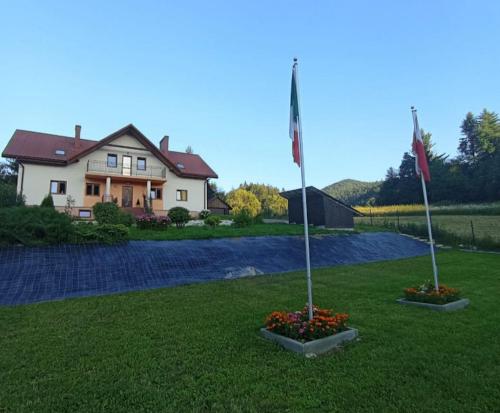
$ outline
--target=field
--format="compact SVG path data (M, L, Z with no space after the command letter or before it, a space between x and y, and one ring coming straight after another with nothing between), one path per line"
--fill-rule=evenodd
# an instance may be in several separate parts
M500 216L488 215L484 216L478 215L440 215L432 214L432 221L433 225L464 238L464 240L472 239L472 226L474 230L474 235L477 240L488 238L500 243ZM394 216L372 217L367 216L355 218L356 223L359 224L382 226L387 223L391 223L394 225L417 224L426 225L426 218L422 215L417 216L402 216L398 217Z
M437 205L431 205L430 208L433 215L500 215L500 202L496 202L492 203L472 204ZM410 204L406 205L399 205L377 206L370 207L368 206L356 206L355 208L366 216L382 216L425 215L425 208L423 204Z
M493 412L500 406L500 351L498 292L500 288L500 255L452 251L438 254L442 283L461 288L472 305L463 311L446 314L396 305L403 288L430 278L429 257L318 270L313 271L315 303L351 314L351 324L360 330L360 340L335 353L313 359L306 359L284 350L260 337L258 331L268 313L276 309L300 309L306 300L305 278L303 273L259 277L100 297L86 298L0 309L0 412L126 412L130 411L195 412L426 412Z

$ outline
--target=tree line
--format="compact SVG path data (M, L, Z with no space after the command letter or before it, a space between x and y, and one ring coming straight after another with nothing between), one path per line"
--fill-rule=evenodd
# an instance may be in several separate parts
M458 156L452 158L446 154L439 154L435 152L431 134L422 132L431 175L431 181L428 185L429 199L433 202L447 202L451 203L468 202L486 202L500 200L500 122L498 114L484 109L478 116L469 111L460 126L461 134L458 143ZM423 203L420 181L415 172L415 158L411 152L405 152L400 165L398 169L389 168L382 184L375 204L381 205Z

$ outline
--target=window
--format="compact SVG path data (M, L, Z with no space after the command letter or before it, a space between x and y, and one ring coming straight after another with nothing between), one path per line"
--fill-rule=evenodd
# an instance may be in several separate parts
M108 154L107 157L107 166L112 168L116 168L117 166L117 155L115 154Z
M99 184L91 183L87 183L86 188L86 195L89 196L99 196L100 194L100 186Z
M179 162L179 163L176 164L176 166L180 169L185 169L185 168L184 164Z
M162 189L160 188L152 188L151 191L151 195L150 193L151 199L157 199L161 200L162 198Z
M186 190L177 190L176 193L176 200L179 201L187 201L188 199L188 191Z
M50 193L53 194L57 194L62 195L66 194L66 181L52 181L54 180L50 181Z
M138 157L137 160L137 170L142 170L142 171L146 170L146 158L140 157Z
M56 149L55 152L56 155L65 155L65 150L63 149Z
M89 210L79 210L79 217L82 218L91 218L91 211Z

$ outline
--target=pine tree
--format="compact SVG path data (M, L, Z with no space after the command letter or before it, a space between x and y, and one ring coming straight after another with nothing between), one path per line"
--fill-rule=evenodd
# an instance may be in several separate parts
M474 163L476 160L480 149L480 145L478 133L478 119L470 112L468 112L465 119L463 121L461 127L461 132L463 136L460 138L459 143L458 149L461 156L465 162L470 163Z

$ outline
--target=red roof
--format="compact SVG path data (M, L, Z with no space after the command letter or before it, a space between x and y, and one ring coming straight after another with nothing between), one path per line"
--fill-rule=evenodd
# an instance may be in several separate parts
M217 175L203 159L199 155L195 154L191 154L182 152L169 151L166 153L162 152L183 174L190 175L201 175L203 176L217 178Z
M68 159L78 154L78 153L91 147L97 143L97 141L81 139L79 148L75 147L74 138L65 136L50 134L21 130L16 130L3 152L2 156L8 158L13 158L27 161L31 160L35 161L51 163L66 163ZM63 150L65 155L57 155L55 150Z
M44 163L58 165L64 165L73 162L115 139L126 134L131 134L141 141L146 147L175 173L180 176L199 178L217 178L217 174L209 167L199 155L170 151L166 153L162 152L153 144L132 124L127 126L99 141L84 139L80 139L80 146L76 149L74 137L72 137L21 130L16 130L3 152L2 157L12 158L29 163ZM56 154L56 151L64 151L64 154Z

